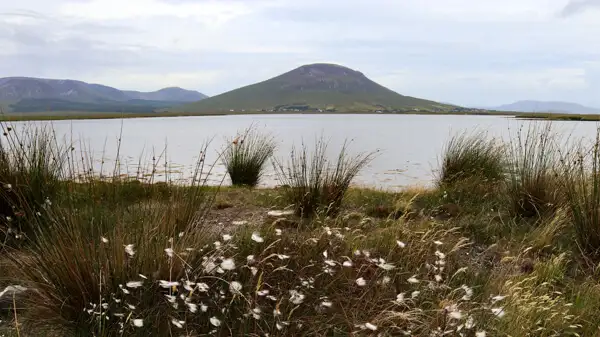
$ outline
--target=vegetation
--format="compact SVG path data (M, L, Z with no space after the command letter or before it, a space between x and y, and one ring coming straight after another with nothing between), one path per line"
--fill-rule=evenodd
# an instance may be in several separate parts
M352 181L362 168L370 162L375 153L368 153L352 156L347 153L347 142L343 145L338 155L337 162L333 163L328 159L328 142L322 138L316 140L314 151L310 154L304 142L300 150L293 148L287 166L278 161L275 166L279 181L284 187L284 199L292 204L297 215L307 217L322 213L328 215L335 215L339 212L342 201Z
M559 159L558 147L556 136L552 131L551 123L542 126L532 125L525 131L521 128L509 147L509 180L508 195L514 214L524 217L534 217L554 211L559 205L560 191L557 172Z
M223 160L231 181L234 186L248 186L253 187L257 186L261 177L264 172L267 161L272 157L276 147L275 141L271 136L260 134L255 128L249 128L243 133L238 135L232 140L229 143L223 154Z
M502 162L529 173L509 170L502 183L484 174L471 174L480 160L463 161L461 179L428 188L415 188L394 192L348 188L352 178L375 154L350 155L345 145L332 163L325 141L317 141L313 152L304 145L284 164L275 165L289 186L267 189L204 186L204 162L199 162L193 186L178 186L152 179L148 183L111 177L102 181L89 174L74 179L62 179L48 200L29 223L32 229L25 245L3 247L0 256L0 335L11 336L265 336L346 336L350 335L413 336L600 336L600 285L597 274L599 235L598 229L600 129L593 149L584 144L575 150L543 157L538 152L516 151L514 142ZM539 172L554 172L554 180L535 179L534 190L561 191L552 212L536 212L528 218L514 212L513 178L545 176ZM549 135L549 129L529 129L532 144ZM298 215L281 211L292 202ZM527 153L532 164L514 159ZM79 154L68 155L69 168ZM462 143L485 149L480 142ZM8 146L6 154L19 149Z
M458 181L475 178L485 181L493 182L502 180L505 174L504 149L496 142L487 138L485 134L481 133L471 134L464 133L456 136L453 136L447 144L443 152L441 165L438 177L438 186L456 183Z

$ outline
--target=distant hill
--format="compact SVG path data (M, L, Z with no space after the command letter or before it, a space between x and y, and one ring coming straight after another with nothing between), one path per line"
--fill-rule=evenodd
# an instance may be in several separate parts
M401 95L372 81L360 72L339 65L329 64L312 64L305 65L268 80L237 89L193 103L176 107L168 110L175 111L198 113L220 113L232 111L311 111L326 110L340 112L384 111L398 111L420 109L435 111L443 111L451 108L450 106L427 100Z
M0 106L14 112L55 111L126 111L131 108L143 112L148 112L158 109L200 100L208 97L201 93L180 88L171 87L152 92L124 91L111 87L98 84L91 84L81 81L48 79L24 77L9 77L0 79Z
M600 114L600 109L588 107L575 103L555 101L540 101L526 100L524 101L520 101L510 104L503 105L493 108L495 110L504 111L527 112L539 112L562 113L587 114Z

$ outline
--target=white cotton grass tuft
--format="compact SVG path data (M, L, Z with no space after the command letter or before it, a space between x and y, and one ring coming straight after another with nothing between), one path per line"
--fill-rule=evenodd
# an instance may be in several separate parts
M235 294L239 294L243 287L241 283L237 281L232 281L230 284L229 289L231 293Z
M108 243L109 241L107 238L102 236L101 238L101 242L104 243Z
M125 248L125 252L131 257L133 257L135 255L134 246L133 244L128 244L124 246Z
M126 285L129 288L137 288L142 286L143 284L143 282L141 281L129 281L131 282L127 282Z
M333 304L331 301L329 301L325 300L327 301L322 301L320 305L323 307L331 308Z
M471 299L473 295L473 290L469 287L465 285L462 285L461 288L465 291L465 295L462 298L462 300L468 301L471 300Z
M492 308L491 310L494 315L499 318L502 318L505 314L505 312L503 308Z
M253 232L251 236L251 239L256 242L259 243L265 242L264 241L264 239L259 235L261 234L257 232Z
M223 234L222 237L223 241L226 242L231 240L232 239L232 235L227 234Z
M433 243L438 246L443 245L443 242L442 242L438 240L434 241Z
M282 234L282 230L277 228L275 230L276 236L281 236Z
M475 335L477 337L486 337L486 331L477 331Z
M347 260L343 262L342 265L344 267L348 267L348 268L353 266L353 262L351 260Z
M396 242L398 246L398 247L403 248L407 247L406 246L406 243L403 242L399 240L396 241Z
M176 327L181 329L185 323L185 321L178 320L174 319L172 319L171 322L175 327L176 325Z
M143 327L144 323L143 319L133 319L132 322L133 326L138 327Z
M367 284L366 280L362 277L361 277L357 279L356 278L355 282L358 286L362 287L366 285Z
M159 283L160 287L165 288L177 287L181 284L179 282L173 281L160 280Z
M413 276L408 279L407 280L408 283L412 284L416 284L420 282L416 277L416 275Z
M378 328L377 326L371 323L365 323L365 328L372 331L376 331Z
M297 305L302 304L305 298L305 295L296 290L291 290L289 291L290 295L290 300L293 304Z
M165 252L169 258L172 258L174 254L174 252L172 248L168 248L164 249Z
M223 260L220 265L220 267L224 270L233 270L236 268L235 263L233 258L229 258L224 260Z

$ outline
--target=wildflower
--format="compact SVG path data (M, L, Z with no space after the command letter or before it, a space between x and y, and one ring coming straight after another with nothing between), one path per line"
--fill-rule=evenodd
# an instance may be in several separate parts
M499 301L505 300L506 296L498 295L493 297L492 298L492 302L495 303Z
M413 284L419 283L419 281L415 276L417 275L413 276L406 280L410 283Z
M196 304L192 303L187 303L186 301L186 307L187 305L191 313L193 313L197 312L198 308L198 306Z
M232 239L232 236L228 234L224 234L223 236L222 234L223 241L226 242Z
M392 264L386 263L382 263L378 264L378 267L383 269L387 271L389 271L395 268L396 267Z
M277 227L275 230L276 236L280 236L282 235L282 231L281 229L277 229Z
M345 267L351 267L353 266L353 262L349 260L345 261L344 261L342 265Z
M500 308L492 308L491 310L494 315L499 318L502 318L505 314L505 313L504 309Z
M251 239L254 241L258 243L260 243L264 242L264 240L260 235L258 232L254 232L253 234L252 232Z
M241 290L243 287L241 283L237 281L232 281L229 288L231 293L235 294L239 294Z
M364 327L372 331L376 331L378 328L377 326L371 323L365 323Z
M320 305L324 307L325 307L329 308L333 306L331 305L334 304L330 301L322 301Z
M476 332L475 336L478 337L486 337L486 332L484 331L479 331L477 332Z
M401 293L397 294L395 302L399 304L403 303L405 298L405 294L404 293Z
M304 300L305 299L305 295L296 290L291 290L289 291L290 295L290 300L293 304L297 305L301 304Z
M131 257L133 257L135 255L134 246L133 244L129 244L124 246L125 248L125 252Z
M180 285L180 283L175 281L173 283L172 281L160 280L159 283L160 287L165 288L167 288L176 287Z
M356 279L356 281L355 281L357 285L361 287L366 285L366 282L364 278L360 277L361 278Z
M174 252L172 248L168 248L164 249L164 250L168 257L171 257L169 258L173 257Z
M261 317L261 312L262 312L260 308L256 307L257 308L252 309L252 315L254 319L259 320Z
M135 327L143 327L143 319L133 319L132 322Z
M126 285L129 288L137 288L142 286L143 282L141 281L129 281L131 282L127 282Z
M396 242L399 247L401 248L405 248L406 246L407 245L403 242L398 240Z
M472 300L471 299L473 295L473 290L467 286L466 285L462 285L461 288L465 291L465 295L461 298L466 301Z
M173 319L172 318L171 323L178 328L183 328L183 324L185 324L185 321L175 320L177 319Z
M109 241L107 238L103 237L101 237L101 242L104 243L108 243Z
M231 258L229 258L222 261L220 267L224 270L232 270L236 269L234 260Z

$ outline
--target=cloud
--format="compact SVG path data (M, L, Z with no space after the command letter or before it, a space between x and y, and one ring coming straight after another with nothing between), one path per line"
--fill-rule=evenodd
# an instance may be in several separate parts
M600 8L600 0L570 0L560 13L560 16L567 17L578 14L592 8Z
M371 0L347 0L342 7L338 1L303 0L127 0L22 0L18 2L0 1L0 74L80 79L133 90L153 90L173 85L194 89L213 95L272 77L306 63L333 62L351 67L403 94L464 104L472 103L493 105L524 98L539 99L545 97L568 100L600 106L600 72L596 62L600 57L600 47L595 39L600 33L600 23L590 15L574 15L567 20L555 15L565 9L565 0L516 0L494 1L464 0ZM590 4L572 1L567 7L589 8Z

